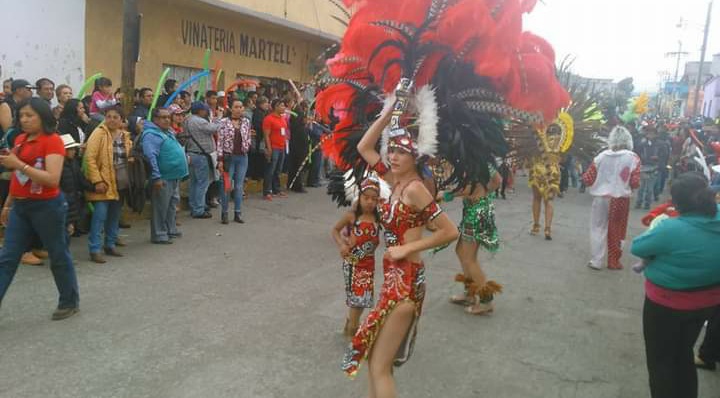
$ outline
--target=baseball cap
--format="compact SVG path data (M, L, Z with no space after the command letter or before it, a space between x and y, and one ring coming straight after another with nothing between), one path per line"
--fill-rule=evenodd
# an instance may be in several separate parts
M209 111L210 109L208 105L204 102L198 101L196 101L191 104L191 113L196 113L197 111L204 110Z
M27 80L21 79L15 79L11 84L11 91L14 92L19 89L22 88L32 89L36 89L36 87L30 84Z
M76 142L72 136L73 135L67 134L61 135L61 136L65 149L75 148L80 146L80 144Z

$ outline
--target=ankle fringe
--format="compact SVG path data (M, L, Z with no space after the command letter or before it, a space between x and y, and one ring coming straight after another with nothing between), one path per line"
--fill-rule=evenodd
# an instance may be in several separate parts
M463 274L457 274L455 277L455 282L462 283L464 284L467 289L473 282L472 278L467 277Z
M473 292L474 294L478 295L481 303L486 303L490 302L494 299L494 295L502 293L503 287L495 281L489 280L483 286L479 287L475 284L474 285L475 288Z

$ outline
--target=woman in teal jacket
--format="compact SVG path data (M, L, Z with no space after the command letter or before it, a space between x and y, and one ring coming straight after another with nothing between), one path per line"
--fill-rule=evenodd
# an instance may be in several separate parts
M681 216L666 220L653 229L634 239L631 250L634 255L647 260L645 289L646 293L643 315L643 324L651 398L694 398L698 397L697 375L694 363L693 347L704 322L720 303L720 214L714 193L708 187L708 183L701 174L688 173L681 176L674 182L671 190L672 200Z

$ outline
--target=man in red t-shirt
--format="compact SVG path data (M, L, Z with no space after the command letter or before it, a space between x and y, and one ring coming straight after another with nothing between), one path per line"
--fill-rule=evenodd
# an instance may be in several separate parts
M283 168L286 155L289 136L289 131L287 120L284 116L286 109L286 104L284 100L276 99L271 102L272 112L263 121L263 130L265 139L267 164L265 172L263 192L265 200L271 201L273 194L282 197L288 196L280 190L280 183L279 176Z

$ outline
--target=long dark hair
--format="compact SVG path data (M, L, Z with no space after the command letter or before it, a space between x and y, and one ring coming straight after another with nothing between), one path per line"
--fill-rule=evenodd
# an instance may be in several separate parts
M18 126L20 126L20 112L24 107L28 106L38 114L41 120L43 132L46 134L52 134L56 132L57 128L57 120L54 116L49 104L43 99L36 97L34 97L22 102L18 105L15 117L18 122Z
M717 214L717 206L715 198L715 193L709 189L707 181L703 175L695 172L690 172L682 175L673 182L671 190L672 201L679 213L683 214L692 213L703 215L709 217L715 217Z
M78 99L73 98L68 100L64 106L62 111L59 116L59 119L63 120L67 120L76 126L81 126L85 124L78 114L78 108L81 103Z

